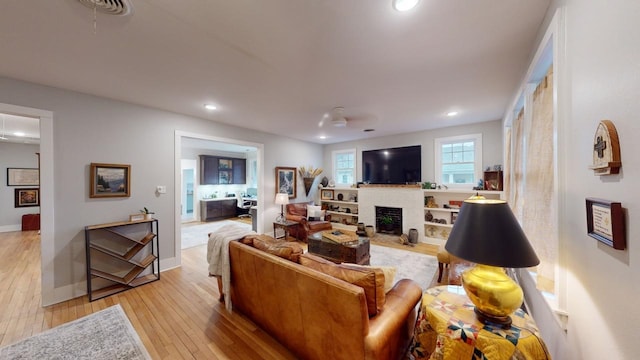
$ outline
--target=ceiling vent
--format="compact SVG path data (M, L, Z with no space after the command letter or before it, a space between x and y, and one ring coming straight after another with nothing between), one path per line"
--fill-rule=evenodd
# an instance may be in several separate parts
M116 15L123 16L131 14L133 9L129 0L77 0L81 3L90 9L94 9L102 13L110 15Z

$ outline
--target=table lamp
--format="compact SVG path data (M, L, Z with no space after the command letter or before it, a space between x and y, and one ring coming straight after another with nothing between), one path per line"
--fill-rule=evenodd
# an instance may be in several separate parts
M277 205L281 205L281 211L280 215L276 218L276 222L283 222L285 221L284 212L284 205L288 204L289 202L289 195L286 193L277 193L275 199L275 204Z
M505 328L509 328L512 321L510 315L523 304L523 292L519 285L508 276L502 268L521 268L539 265L539 260L527 238L506 201L473 197L464 201L445 246L449 253L465 260L476 263L476 265L462 274L462 285L467 295L475 306L474 310L479 321L501 325Z

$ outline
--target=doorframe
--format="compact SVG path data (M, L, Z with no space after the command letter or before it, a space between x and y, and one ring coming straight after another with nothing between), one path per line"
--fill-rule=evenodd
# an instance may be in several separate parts
M180 209L181 197L181 181L182 172L181 167L182 139L184 137L217 142L253 147L257 149L257 195L258 199L257 204L257 232L261 234L263 226L262 216L264 205L264 180L262 166L264 159L264 144L251 142L230 138L203 135L200 133L194 133L176 130L174 148L175 153L174 158L174 171L175 177L174 184L177 184L174 188L174 237L175 241L174 258L174 263L168 268L181 266L181 226L181 213Z
M53 112L46 110L3 103L0 103L0 112L15 115L40 119L40 199L41 226L40 230L41 254L41 307L56 303L65 298L64 294L56 296L54 279L55 257L55 248L54 193L54 158L53 135Z

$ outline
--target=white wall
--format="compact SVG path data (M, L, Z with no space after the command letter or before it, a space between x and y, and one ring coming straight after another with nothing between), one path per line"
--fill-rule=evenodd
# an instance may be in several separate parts
M554 359L637 359L640 355L637 336L640 311L634 300L640 296L640 288L635 284L640 276L640 248L635 243L640 236L635 224L640 223L640 200L636 181L640 176L640 157L635 156L640 150L640 143L635 139L640 132L638 116L640 112L640 69L638 60L640 56L640 2L627 0L602 1L598 0L558 0L553 2L546 24L557 8L563 8L565 16L566 53L560 54L567 65L555 70L566 73L559 84L560 129L558 134L559 154L566 159L563 171L566 180L560 184L560 201L565 210L560 215L561 239L561 267L566 273L566 288L561 289L565 297L568 316L567 333L560 338L550 339L557 348ZM626 211L627 249L622 251L613 249L587 236L585 202L586 197L594 197L621 202ZM592 161L593 138L598 124L603 119L613 120L620 138L621 152L623 166L619 175L596 177L588 167ZM542 331L554 332L555 323L538 321Z
M0 232L7 231L17 231L21 230L21 219L23 214L40 213L40 207L33 207L15 208L15 195L14 190L17 188L26 188L23 186L19 187L11 186L7 186L7 168L38 168L38 159L36 153L39 152L39 145L0 142Z
M55 229L53 249L54 259L45 259L46 263L53 262L53 289L43 289L43 300L45 304L86 294L84 228L87 225L123 220L145 206L153 210L160 221L159 247L161 263L170 264L175 258L175 217L180 204L176 204L174 195L181 184L175 184L174 138L177 130L208 136L242 140L264 144L263 180L265 195L260 201L267 224L279 214L279 208L272 203L275 192L275 166L321 166L322 160L321 146L278 136L251 131L210 121L83 94L0 77L0 103L10 104L46 110L53 112L53 160ZM91 162L131 164L131 198L93 199L88 198L89 166ZM157 195L154 188L158 185L167 185L167 194ZM300 182L297 196L305 196Z
M381 137L364 140L325 145L324 150L324 166L325 172L322 176L332 177L332 150L356 149L357 173L356 177L357 181L362 181L361 155L362 151L375 149L416 145L422 145L422 181L434 181L435 177L434 152L434 140L437 138L480 133L483 135L483 168L502 163L502 127L500 119L488 122L430 130L392 136Z

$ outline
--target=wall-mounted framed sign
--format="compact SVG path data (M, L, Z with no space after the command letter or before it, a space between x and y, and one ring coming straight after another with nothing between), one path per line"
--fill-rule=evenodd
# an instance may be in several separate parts
M35 168L7 168L7 186L39 186L39 169Z
M594 238L601 242L618 250L624 250L626 247L625 224L624 219L624 213L620 203L594 198L586 198L587 226L587 232L589 236Z

